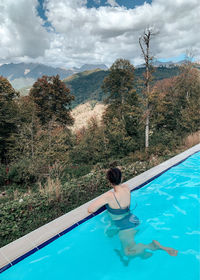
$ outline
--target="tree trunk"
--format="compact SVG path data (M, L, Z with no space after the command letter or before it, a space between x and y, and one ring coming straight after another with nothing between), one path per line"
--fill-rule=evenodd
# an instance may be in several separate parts
M148 150L149 144L149 132L150 114L149 106L150 88L150 82L151 74L150 69L152 58L150 55L150 44L151 36L154 34L152 30L148 29L144 32L144 35L139 38L139 42L142 52L145 62L146 73L145 78L146 96L146 109L145 113L146 117L145 126L145 149ZM143 46L144 44L144 48Z
M31 149L32 159L34 156L34 113L32 113L31 129Z
M150 120L149 105L150 88L149 82L150 78L149 67L149 43L147 46L147 54L146 71L146 82L147 98L146 115L145 133L145 149L147 150L149 146L149 124Z

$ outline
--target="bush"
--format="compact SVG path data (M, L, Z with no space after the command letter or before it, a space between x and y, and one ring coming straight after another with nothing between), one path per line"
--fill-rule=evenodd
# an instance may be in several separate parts
M38 193L20 194L15 200L6 202L1 205L0 212L1 221L0 234L0 244L3 246L12 241L28 233L73 209L88 201L89 197L91 199L103 193L108 190L108 185L104 182L106 182L104 171L103 170L97 174L92 172L79 179L72 180L61 185L59 180L53 180L49 178L44 186L40 184Z
M68 210L66 206L64 212L63 210L64 206L61 202L58 208L58 202L56 207L55 201L49 201L44 197L39 196L31 197L27 197L19 200L11 201L5 203L1 206L0 213L1 218L0 237L0 241L1 247L12 241L24 235L37 228L61 215Z
M159 145L160 145L167 148L172 148L177 147L177 145L181 143L181 141L180 137L175 131L171 131L166 129L159 129L161 130L154 131L152 135L150 137L150 147L155 147Z
M63 172L63 178L78 178L87 174L91 171L92 166L90 165L84 164L86 165L71 165L66 167Z
M23 159L11 165L8 174L8 178L11 183L22 184L26 184L24 185L31 183L35 183L37 179L37 176L34 171L35 171L32 165L32 163L30 159Z

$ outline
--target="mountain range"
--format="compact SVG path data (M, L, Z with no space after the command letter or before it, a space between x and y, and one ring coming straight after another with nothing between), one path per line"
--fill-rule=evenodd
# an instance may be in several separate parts
M40 77L44 75L50 76L59 74L61 79L62 79L75 97L72 106L73 107L91 100L102 101L105 97L101 87L104 79L109 73L108 67L102 64L96 65L88 64L84 65L80 68L64 69L60 68L55 68L48 66L40 64L32 64L34 63L26 64L25 63L15 64L11 63L0 66L0 75L7 77L13 86L14 87L19 90L22 95L27 95L33 83ZM155 66L155 70L153 74L153 83L159 80L172 77L178 75L180 71L179 65L184 63L184 61L175 64L171 62L165 62L163 63L158 61L154 63ZM144 65L141 65L135 68L135 87L138 92L141 91L141 78L143 77L145 69ZM198 63L195 67L200 68Z
M154 67L161 67L174 68L172 67L180 66L188 62L186 61L188 60L181 60L177 62L169 61L163 62L158 60L154 60L153 63L152 63ZM139 64L141 65L137 65L136 68L141 68L145 67L145 64Z
M84 65L80 68L69 68L71 69L56 68L49 66L41 64L35 63L21 63L17 64L12 63L8 64L4 64L0 66L0 75L6 77L10 82L15 89L20 89L24 87L31 86L36 80L44 75L51 76L59 74L61 80L76 73L99 68L99 69L106 70L108 69L106 65L102 64L96 65L90 64L86 64Z
M86 64L77 69L77 67L65 69L63 68L57 68L37 63L19 63L17 64L12 63L0 65L0 75L6 77L11 83L14 88L18 90L26 87L30 87L36 80L44 75L51 76L59 74L61 80L62 80L74 74L86 71L91 71L97 69L108 70L108 67L104 64ZM157 60L152 63L156 67L163 67L172 68L176 66L180 66L181 64L185 63L185 60L174 63L173 61L163 62ZM135 67L136 69L144 67L146 65L142 64Z
M19 63L17 64L12 63L0 65L0 75L6 77L10 82L14 88L18 90L24 88L30 88L36 80L44 75L49 76L59 75L61 80L65 79L70 76L74 74L79 73L86 71L92 71L96 69L100 69L105 71L109 68L104 64L86 64L77 69L77 67L65 69L63 68L57 68L37 63ZM152 63L156 68L159 67L173 68L173 67L182 65L185 61L185 60L174 63L173 61L163 62L157 60ZM135 67L137 69L142 68L146 65L142 64Z

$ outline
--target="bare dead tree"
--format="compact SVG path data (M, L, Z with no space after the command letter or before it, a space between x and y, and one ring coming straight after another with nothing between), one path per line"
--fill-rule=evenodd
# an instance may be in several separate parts
M153 67L152 66L152 62L154 57L150 55L150 42L152 38L152 36L157 34L157 33L154 29L149 27L150 28L146 28L142 36L140 36L139 40L139 44L142 51L142 55L144 59L145 63L145 82L144 80L145 86L145 112L145 146L146 150L148 149L149 145L149 127L150 111L149 107L150 89L150 82L152 79L152 71Z
M188 48L190 49L186 49L185 54L185 64L193 64L193 61L195 57L198 52L197 50L193 48Z

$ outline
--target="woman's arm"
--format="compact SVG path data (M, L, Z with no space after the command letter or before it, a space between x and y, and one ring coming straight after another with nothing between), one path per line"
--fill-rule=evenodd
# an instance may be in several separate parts
M88 212L90 213L94 213L95 212L104 205L108 203L109 201L109 193L105 193L105 194L101 196L101 197L97 199L93 202L92 202L88 208Z

